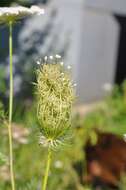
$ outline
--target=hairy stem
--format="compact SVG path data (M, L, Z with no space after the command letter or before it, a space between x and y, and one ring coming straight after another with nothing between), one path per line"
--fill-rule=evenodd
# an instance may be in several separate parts
M52 152L49 147L48 151L48 155L47 159L46 168L45 174L42 187L42 190L46 190L47 188L47 184L49 173L50 166L52 157Z
M15 190L15 184L14 173L13 158L13 151L12 136L12 122L13 106L13 49L12 34L12 26L13 24L10 20L9 25L9 50L10 66L10 87L9 102L9 122L8 127L9 143L9 162L10 168L11 184L12 190Z

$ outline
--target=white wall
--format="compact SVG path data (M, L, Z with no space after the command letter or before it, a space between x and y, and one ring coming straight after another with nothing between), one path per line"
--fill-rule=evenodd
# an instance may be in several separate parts
M61 22L61 24L66 32L68 31L70 39L70 45L67 54L68 55L65 61L66 64L67 62L67 65L72 65L72 72L74 81L76 81L78 76L78 64L80 53L80 47L82 40L81 33L83 29L83 24L82 26L83 20L82 20L83 18L84 4L83 0L55 0L56 5L58 9L59 17L59 22ZM61 35L63 34L58 34Z
M81 35L80 53L78 65L78 79L77 84L78 82L77 92L79 95L79 102L90 101L96 100L100 99L106 95L106 90L105 92L106 86L108 86L113 85L115 74L116 61L117 57L118 38L119 32L119 28L117 23L113 16L109 14L102 14L98 12L91 10L86 10L86 8L83 12L83 23L82 21L83 29Z
M126 16L126 0L85 0L85 5L92 6L90 7L98 8L103 11L103 10L113 12L119 14L125 14Z
M81 103L88 101L94 101L102 98L106 93L104 89L104 86L112 85L114 80L117 55L119 28L118 24L112 15L108 12L100 11L96 11L98 10L90 7L92 6L87 6L87 4L96 6L94 2L98 2L99 8L102 4L99 2L103 0L89 0L90 3L86 3L86 1L78 0L56 0L56 6L58 7L60 18L66 30L71 31L71 42L66 62L73 65L73 76L77 83L77 88L78 102ZM106 0L104 2L105 5Z

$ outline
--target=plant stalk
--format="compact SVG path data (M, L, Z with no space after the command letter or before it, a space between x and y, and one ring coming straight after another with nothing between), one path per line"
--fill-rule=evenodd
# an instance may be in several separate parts
M15 190L15 184L14 173L13 158L13 149L12 134L12 122L13 106L13 46L12 33L12 29L13 25L12 27L13 24L11 20L9 23L9 50L10 66L10 86L9 101L9 122L8 127L9 143L9 162L10 170L11 184L12 190Z
M47 184L49 173L51 163L52 157L52 152L49 147L48 151L48 155L47 159L46 168L45 174L42 187L42 190L46 190L47 188Z

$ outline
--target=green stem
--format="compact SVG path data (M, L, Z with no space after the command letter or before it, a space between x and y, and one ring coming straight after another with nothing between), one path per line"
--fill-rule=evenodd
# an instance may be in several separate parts
M9 49L10 65L10 87L9 102L9 122L8 127L9 143L9 162L10 168L11 184L12 190L15 190L15 184L14 173L13 158L13 151L12 136L12 122L13 106L13 49L12 34L12 26L13 24L10 20L9 25Z
M48 154L47 161L45 174L42 187L42 190L46 190L47 186L47 184L49 173L50 166L52 157L52 152L49 147L48 152Z

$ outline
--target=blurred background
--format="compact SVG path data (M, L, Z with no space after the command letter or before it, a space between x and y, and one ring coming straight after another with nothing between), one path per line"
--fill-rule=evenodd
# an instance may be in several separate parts
M40 169L41 161L37 156L33 159L39 164L28 163L34 169L26 175L27 169L21 168L21 162L26 166L30 154L37 149L34 142L36 142L36 137L31 137L34 132L37 125L36 118L32 117L35 115L35 106L34 87L32 83L35 81L35 69L37 68L36 61L44 56L49 55L60 54L66 66L70 65L73 82L77 83L76 91L77 99L75 109L74 123L75 134L79 136L74 139L74 151L67 151L62 155L59 156L62 161L56 160L54 168L55 174L49 184L49 190L82 190L86 188L95 190L110 189L115 189L126 190L126 179L125 175L126 169L126 145L124 135L126 132L126 85L125 81L126 75L126 4L126 0L31 0L8 0L0 2L0 7L21 5L24 6L38 5L45 8L45 15L25 18L14 26L13 32L14 50L13 54L14 68L14 94L15 98L14 107L14 132L19 135L18 142L20 146L15 147L16 157L21 159L16 166L16 171L21 170L21 173L16 176L19 181L19 185L24 190L24 184L28 183L33 190L34 190L37 184L39 190L38 175ZM8 104L9 85L8 87L9 73L8 42L8 28L5 26L0 26L0 98L3 103L5 108L6 113ZM8 190L8 172L6 167L1 164L0 172L4 171L4 175L0 175L5 177L6 187L4 182L0 187ZM3 148L7 142L1 142ZM32 182L31 178L34 176L37 176ZM58 177L61 172L61 178ZM64 167L63 163L67 164Z

